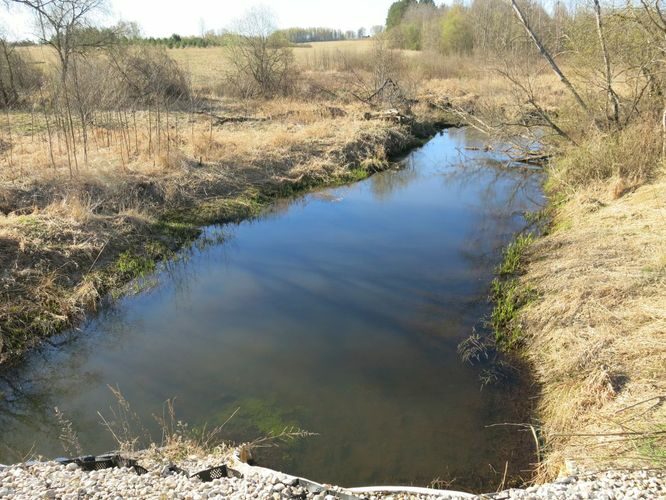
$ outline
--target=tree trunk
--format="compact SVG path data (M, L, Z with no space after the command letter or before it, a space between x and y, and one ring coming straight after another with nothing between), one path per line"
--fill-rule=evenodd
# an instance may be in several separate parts
M597 30L604 61L605 80L608 97L608 103L612 106L613 110L612 120L617 128L620 126L619 105L619 99L612 86L612 80L611 65L604 34L602 20L600 3L599 0L593 0L594 2Z
M543 57L544 57L560 80L567 88L573 96L576 101L585 112L598 129L598 125L594 117L585 103L573 85L564 74L536 34L530 26L524 14L518 4L516 0L510 0L513 8L520 22L536 46Z

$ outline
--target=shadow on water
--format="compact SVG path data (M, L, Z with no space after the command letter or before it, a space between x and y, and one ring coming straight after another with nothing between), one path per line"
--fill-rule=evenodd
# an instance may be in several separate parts
M455 488L488 489L498 485L507 463L511 475L529 469L531 437L512 428L487 425L525 420L528 407L524 383L480 388L478 369L461 363L456 352L457 345L488 314L487 291L502 248L525 223L522 214L541 204L540 179L516 168L506 168L497 153L465 150L485 143L471 131L450 129L407 157L402 169L378 174L364 182L324 191L279 204L260 219L233 226L207 228L202 243L191 248L155 275L157 286L111 305L79 330L63 335L59 346L45 348L31 355L12 377L3 374L0 386L4 397L0 409L0 462L18 460L30 451L50 458L62 454L53 407L57 406L73 423L86 453L102 453L115 445L100 426L98 413L113 404L108 385L119 387L155 438L160 436L152 417L167 398L176 397L179 417L194 424L220 424L239 409L225 429L227 439L242 441L294 426L320 435L258 455L262 464L317 480L351 486L379 483L426 485L437 479L452 481Z

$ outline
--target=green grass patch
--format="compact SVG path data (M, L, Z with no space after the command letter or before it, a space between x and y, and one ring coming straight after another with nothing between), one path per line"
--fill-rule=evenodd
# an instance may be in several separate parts
M161 218L160 223L167 231L176 233L188 237L187 232L198 231L199 226L221 223L238 222L258 215L265 203L260 195L254 192L249 192L234 198L218 198L202 202L193 207L171 211L167 213Z
M120 254L116 262L115 267L117 272L126 279L133 279L141 277L153 272L156 268L156 264L154 259L145 255L139 255L129 250Z
M662 424L652 428L649 436L636 440L636 449L639 455L640 456L650 463L656 466L666 466L666 437L663 436L666 431L666 425Z
M236 400L230 407L235 411L227 410L219 414L216 421L223 422L228 422L228 428L248 439L272 435L278 435L286 429L292 429L299 428L299 423L296 415L300 414L306 410L299 406L286 408L272 398L265 399L259 398L243 398ZM229 418L235 413L234 417L230 421Z
M497 278L492 283L492 298L494 305L491 315L490 322L494 335L494 339L499 348L506 351L512 350L519 345L523 338L523 332L518 317L519 310L526 305L536 297L535 289L522 285L516 278L505 280Z
M536 293L534 289L521 283L517 276L521 272L525 254L530 245L534 242L534 236L530 234L520 234L504 249L502 261L496 270L497 277L491 282L491 299L494 305L489 322L493 332L495 342L501 350L508 351L515 349L522 340L523 334L518 317L519 310L536 297Z
M534 238L532 234L521 234L507 246L503 253L503 260L497 270L497 274L501 276L513 275L517 273L521 264L521 261L526 250L533 242Z

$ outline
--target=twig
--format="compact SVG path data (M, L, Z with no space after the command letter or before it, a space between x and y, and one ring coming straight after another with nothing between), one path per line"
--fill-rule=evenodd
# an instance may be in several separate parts
M108 243L109 242L105 242L103 246L92 264L88 270L86 274L90 274L90 273L95 265L99 259L101 255Z
M619 413L635 407L640 405L646 403L656 400L659 400L660 403L666 401L666 395L659 395L639 402L625 407L620 409L615 412Z
M508 471L508 461L506 461L505 464L504 472L502 480L497 490L498 493L504 490L506 484L506 480Z

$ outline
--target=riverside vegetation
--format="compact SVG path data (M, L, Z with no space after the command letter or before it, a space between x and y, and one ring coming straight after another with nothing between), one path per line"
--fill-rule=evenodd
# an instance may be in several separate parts
M322 42L294 48L286 34L275 32L265 16L254 10L221 47L168 50L139 43L128 34L89 25L45 24L42 46L22 48L3 41L2 90L4 113L0 194L1 301L0 306L0 358L4 363L77 320L110 290L117 290L194 237L200 224L251 217L268 200L322 184L351 181L386 167L391 157L409 147L439 124L464 123L517 144L510 154L545 169L550 204L539 219L542 235L522 235L508 249L492 291L496 307L490 319L496 344L529 363L541 392L534 423L542 457L535 470L544 478L554 476L572 460L590 467L664 467L666 444L666 345L666 283L665 78L663 58L666 21L660 0L616 8L597 2L570 12L559 3L550 13L537 3L477 0L468 7L436 7L433 2L401 0L392 7L385 32L368 41ZM42 18L52 2L8 2L29 4ZM272 72L260 72L252 53L271 63ZM81 21L99 2L81 1Z

